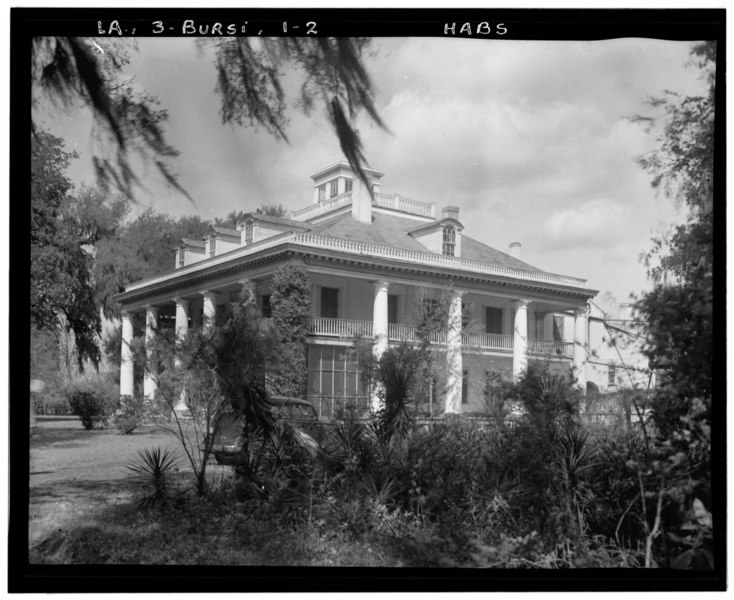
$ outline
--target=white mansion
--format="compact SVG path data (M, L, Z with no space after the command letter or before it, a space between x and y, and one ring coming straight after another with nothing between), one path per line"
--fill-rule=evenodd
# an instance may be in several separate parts
M487 371L500 369L516 375L525 369L529 360L546 360L551 370L572 375L581 388L607 390L616 380L608 374L615 361L593 360L589 344L602 345L602 339L594 333L589 301L598 293L586 287L585 280L543 271L520 260L514 251L520 246L512 243L509 255L464 235L459 208L447 205L438 215L434 204L380 192L381 172L366 168L373 194L342 160L313 174L313 203L282 218L249 213L234 230L211 226L203 240L183 239L177 248L174 270L130 284L116 299L123 305L120 394L134 394L133 362L130 347L136 322L148 340L155 335L160 317L174 318L177 335L225 315L230 301L247 288L267 312L273 271L284 264L299 264L309 272L312 288L312 320L308 348L308 398L322 416L330 416L335 409L368 401L352 345L355 335L372 337L374 354L379 355L395 343L418 341L416 326L427 303L441 301L448 307L445 326L431 331L431 343L446 370L431 402L448 412L484 411L484 390ZM145 376L143 394L155 393L155 381Z

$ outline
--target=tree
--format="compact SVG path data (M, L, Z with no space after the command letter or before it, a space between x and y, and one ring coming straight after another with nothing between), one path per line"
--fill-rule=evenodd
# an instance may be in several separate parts
M653 507L652 517L646 517L646 566L652 565L653 545L664 529L669 553L678 553L672 565L687 568L697 564L713 569L713 556L703 541L711 538L710 515L703 506L710 500L711 418L713 359L713 270L714 148L716 52L716 43L707 42L694 45L691 55L708 87L708 92L703 96L685 97L670 92L651 101L652 106L663 111L664 129L657 149L639 160L639 164L653 176L652 185L689 208L688 222L674 229L667 245L658 239L646 257L650 274L655 282L654 289L635 302L639 318L645 325L646 345L644 349L653 367L666 375L656 391L652 405L657 434L652 439L646 435L647 461L639 460L638 472L650 477L645 485L640 474L640 495L644 514L645 496ZM652 118L637 118L651 123Z
M290 396L301 396L305 393L308 367L306 362L307 352L306 341L311 319L311 288L309 274L304 268L292 265L286 265L276 270L273 276L273 289L270 300L273 321L280 332L284 350L287 354L290 367L280 372L273 372L273 389L279 394Z
M149 207L136 218L120 227L114 236L107 237L98 243L94 269L96 296L107 318L119 316L119 308L113 298L115 294L122 292L128 283L173 269L173 250L183 237L201 239L208 225L199 216L187 216L176 219L164 214L157 213Z
M360 58L369 41L365 38L263 38L235 37L213 41L223 123L246 124L263 127L278 139L287 141L286 101L281 81L285 64L293 65L303 77L299 104L307 114L320 102L328 115L346 158L366 184L367 179L362 167L365 161L359 136L350 121L363 108L374 122L385 128L375 108L373 84ZM122 79L132 45L124 40L99 40L107 48L102 54L95 48L93 39L66 37L35 37L32 43L31 69L34 105L44 96L57 106L85 105L94 117L96 147L93 162L100 184L106 187L113 185L130 198L140 182L130 161L135 155L146 164L153 164L168 183L187 196L170 164L178 153L166 140L165 127L168 116L155 97L135 89L132 78Z
M664 128L657 149L639 159L640 165L653 176L652 185L689 208L688 222L674 229L667 246L660 240L654 240L654 247L647 256L648 266L658 259L658 264L650 267L650 274L657 285L637 302L636 307L646 326L647 345L645 350L653 365L666 373L664 392L659 394L657 415L666 432L677 427L681 415L694 397L711 398L712 354L713 281L714 117L716 46L712 41L694 45L691 54L693 64L699 68L708 88L708 94L686 98L668 91L662 98L651 99L651 105L663 110ZM665 275L669 276L670 285L664 284Z
M31 186L31 322L35 327L74 333L79 368L87 358L97 367L100 358L97 339L101 326L90 273L92 255L83 247L88 240L70 208L72 204L72 184L64 173L74 155L63 150L63 140L39 130L31 138L32 165Z

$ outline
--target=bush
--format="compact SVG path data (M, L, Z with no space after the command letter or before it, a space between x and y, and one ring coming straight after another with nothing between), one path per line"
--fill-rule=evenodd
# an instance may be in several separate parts
M131 396L122 396L120 399L120 406L115 412L112 417L112 422L122 434L130 434L143 423L144 417L143 401L139 398L135 398Z
M111 414L118 407L118 389L114 382L101 374L95 377L73 382L66 387L65 392L72 414L79 416L85 429L104 428Z

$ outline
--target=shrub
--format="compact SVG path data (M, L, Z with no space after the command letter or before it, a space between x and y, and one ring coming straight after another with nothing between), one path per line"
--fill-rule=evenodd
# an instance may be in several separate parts
M158 505L166 505L170 499L170 476L176 468L176 460L174 455L168 448L162 451L160 447L139 451L137 462L133 462L126 467L145 484L149 485L152 489L149 493L141 498L138 504L138 508L146 508Z
M88 430L104 427L113 411L118 407L118 390L114 382L102 375L101 375L90 378L79 380L71 383L64 389L72 413L80 417L83 427Z
M112 417L112 422L122 434L130 434L143 423L144 416L143 403L142 399L129 396L122 396L120 399L120 406L115 412Z

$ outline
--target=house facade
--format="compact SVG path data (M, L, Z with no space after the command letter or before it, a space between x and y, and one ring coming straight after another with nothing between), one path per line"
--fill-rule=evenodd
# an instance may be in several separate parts
M129 285L117 298L123 307L120 394L133 395L135 378L130 344L137 331L150 341L164 318L175 324L176 335L185 336L188 329L225 318L231 301L244 291L267 313L274 270L285 264L298 264L308 271L312 286L312 316L308 347L308 398L322 416L329 416L342 407L363 407L370 402L354 345L355 336L371 338L374 354L381 355L391 345L419 340L418 326L432 310L443 316L440 324L429 332L440 373L430 396L432 412L485 412L484 386L488 374L500 370L517 377L533 359L546 361L551 371L571 377L584 390L590 377L597 388L604 389L601 372L590 359L591 300L596 294L583 279L546 272L520 260L516 243L505 253L465 235L459 206L438 208L432 203L381 192L382 172L366 168L369 188L343 160L324 167L314 174L312 203L281 218L249 213L232 229L211 226L203 240L182 240L176 249L173 270ZM155 394L155 381L145 376L143 394Z

